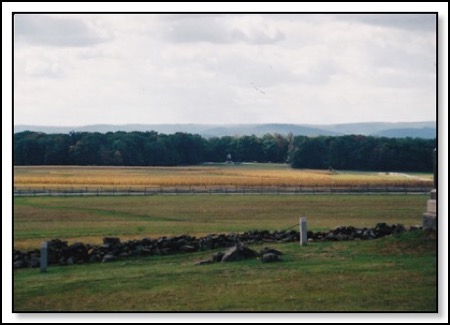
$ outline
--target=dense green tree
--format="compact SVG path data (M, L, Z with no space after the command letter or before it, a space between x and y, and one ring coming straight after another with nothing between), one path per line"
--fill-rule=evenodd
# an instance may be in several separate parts
M371 137L356 135L333 137L328 136L314 137L272 134L267 134L261 137L252 136L232 137L228 136L206 139L200 136L186 133L178 133L167 135L154 132L109 132L105 134L82 132L72 132L68 134L46 134L28 131L14 134L13 158L15 165L97 165L160 166L193 165L205 162L224 162L229 154L233 161L283 162L289 161L294 168L307 168L347 170L414 171L432 171L432 151L436 144L435 140L404 138L400 139L380 137Z
M291 157L291 163L292 167L297 168L310 168L319 169L328 168L330 159L329 156L329 151L327 147L328 137L318 137L310 138L302 136L300 137L294 137L294 150Z
M267 134L262 137L261 141L264 158L264 161L269 162L274 162L281 163L285 162L287 158L288 146L288 139L279 134Z

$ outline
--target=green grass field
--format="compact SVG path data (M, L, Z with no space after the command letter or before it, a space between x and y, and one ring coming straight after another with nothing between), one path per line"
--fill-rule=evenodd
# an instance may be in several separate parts
M407 226L421 224L421 220L428 197L424 195L302 195L298 196L268 195L243 196L239 195L188 195L186 196L112 197L18 197L14 199L14 246L18 249L38 248L41 241L56 238L66 239L70 242L80 241L99 244L104 236L119 236L124 239L188 234L197 236L212 233L242 232L255 229L282 230L296 224L301 216L306 216L310 230L327 230L340 225L350 225L358 227L373 227L377 222L401 223Z
M370 241L332 242L311 243L302 247L294 243L269 245L284 252L281 263L263 264L257 259L228 263L194 266L195 261L209 257L212 252L130 259L106 264L97 263L64 267L50 267L47 273L41 273L36 269L15 270L13 303L15 312L26 311L364 311L436 311L436 240L422 231L413 231L393 237ZM256 250L263 246L251 246Z

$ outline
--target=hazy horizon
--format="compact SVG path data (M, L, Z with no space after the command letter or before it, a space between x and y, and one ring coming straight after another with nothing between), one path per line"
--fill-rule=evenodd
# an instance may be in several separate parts
M116 124L104 123L99 123L79 125L50 125L28 124L14 124L14 126L23 126L46 127L59 127L63 128L72 127L82 127L100 125L124 126L135 125L192 125L215 126L219 126L226 125L230 126L249 125L263 125L270 124L279 125L285 124L285 125L320 126L338 125L345 124L358 124L381 123L392 124L415 123L438 123L434 120L424 120L422 121L379 121L360 122L340 123L316 123L312 124L306 123L279 123L275 122L263 123L197 123L193 122L179 123L121 123Z

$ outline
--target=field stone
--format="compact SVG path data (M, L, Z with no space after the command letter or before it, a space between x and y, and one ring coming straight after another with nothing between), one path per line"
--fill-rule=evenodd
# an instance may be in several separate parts
M261 261L264 263L268 263L280 261L279 256L278 254L271 253L267 253L262 256Z
M76 242L68 247L69 250L71 254L77 261L80 260L87 261L88 259L88 251L86 247L83 243L79 242Z
M221 262L223 257L225 253L220 251L215 253L212 256L212 260L215 262Z
M28 265L29 267L36 268L40 266L40 259L38 257L34 256L29 260Z
M120 238L116 237L104 237L103 240L103 247L109 249L107 248L112 248L116 246L120 245Z
M143 248L139 253L140 255L145 256L149 256L154 254L154 251L150 250L152 249L147 248ZM136 252L135 250L134 252Z
M392 225L393 230L393 234L397 234L403 232L407 231L406 230L406 229L403 224L396 224Z
M230 248L232 249L227 250L222 258L221 262L230 262L237 261L245 259L245 257L244 256L240 254L239 250L235 247Z
M117 257L111 254L107 254L109 255L105 255L102 260L102 264L103 263L111 262L117 260Z
M14 264L14 268L23 268L27 265L26 264L23 260L17 260L19 261L15 261Z
M160 255L166 255L170 254L172 250L171 249L166 247L167 248L161 248L156 252Z
M91 254L88 260L91 263L97 262L101 260L100 256L96 254Z
M278 250L266 247L260 251L260 256L262 256L266 254L271 253L278 255L282 255L282 252L278 251Z
M181 246L179 250L183 252L189 253L187 252L192 252L196 251L196 248L194 246L188 245L185 245Z
M258 256L257 252L246 247L242 245L238 244L238 245L232 247L225 251L224 255L222 258L221 262L228 262L237 261L254 257Z

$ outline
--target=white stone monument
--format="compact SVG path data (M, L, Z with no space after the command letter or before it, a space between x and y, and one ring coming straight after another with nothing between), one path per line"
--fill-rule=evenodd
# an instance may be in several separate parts
M302 246L306 246L307 244L307 222L306 218L302 217L300 219L300 245Z
M437 152L434 148L433 155L433 163L434 185L434 189L430 193L430 198L427 202L427 209L423 216L423 226L422 224L423 229L430 229L437 230L437 226L436 222L437 216L437 156Z
M41 243L40 254L40 270L41 272L45 272L47 271L48 257L48 246L46 241L45 241Z

